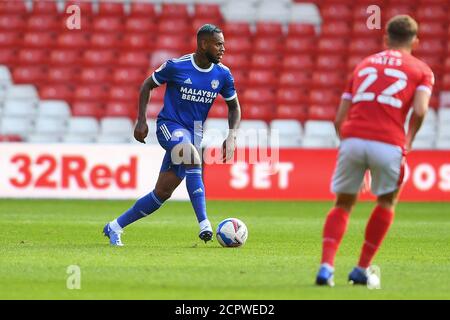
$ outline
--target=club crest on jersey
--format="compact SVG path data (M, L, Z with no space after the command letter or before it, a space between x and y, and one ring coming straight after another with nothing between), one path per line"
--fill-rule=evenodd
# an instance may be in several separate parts
M211 85L213 89L217 89L219 85L219 81L217 80L212 80L211 83Z

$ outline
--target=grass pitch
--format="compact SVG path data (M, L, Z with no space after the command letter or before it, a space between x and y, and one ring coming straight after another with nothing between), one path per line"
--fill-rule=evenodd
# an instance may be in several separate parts
M395 221L382 247L373 263L381 268L381 289L377 290L350 286L346 281L348 273L357 261L363 239L365 225L372 207L372 203L359 203L351 216L349 228L336 259L335 288L317 287L313 284L320 259L322 226L331 202L230 202L208 201L209 217L215 227L223 218L236 217L248 224L249 239L243 248L221 248L217 241L205 244L198 239L198 226L190 203L169 201L156 213L127 227L123 236L124 248L110 247L107 240L101 233L104 224L126 210L134 202L128 201L17 200L4 200L0 201L0 299L177 299L316 299L450 299L450 203L399 203ZM69 290L66 285L67 267L75 264L81 269L81 290Z

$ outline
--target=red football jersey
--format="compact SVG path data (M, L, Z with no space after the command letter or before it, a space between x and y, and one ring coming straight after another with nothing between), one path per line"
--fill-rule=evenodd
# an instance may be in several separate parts
M430 68L423 62L407 53L395 50L387 50L367 57L357 65L342 96L343 99L351 99L352 103L341 129L342 138L353 137L379 141L404 147L405 141L405 134L404 125L408 111L411 107L416 90L425 90L431 94L434 82L434 75Z

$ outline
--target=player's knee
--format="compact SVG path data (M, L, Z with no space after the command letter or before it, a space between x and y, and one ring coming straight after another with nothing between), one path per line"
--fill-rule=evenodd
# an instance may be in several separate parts
M169 199L171 196L174 190L173 190L169 188L155 188L155 194L158 198L160 200L163 202Z
M338 195L338 196L335 202L335 207L338 207L343 209L347 212L351 212L355 204L356 200L356 196L352 195Z

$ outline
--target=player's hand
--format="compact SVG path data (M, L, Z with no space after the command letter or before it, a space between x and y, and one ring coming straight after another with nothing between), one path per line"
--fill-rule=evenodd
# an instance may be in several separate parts
M148 134L148 126L146 122L144 121L138 121L135 127L134 132L134 136L136 140L140 142L145 144L145 140L144 140Z
M222 148L222 162L224 163L229 160L233 158L234 152L236 145L236 138L235 134L232 133L231 132L223 143Z

